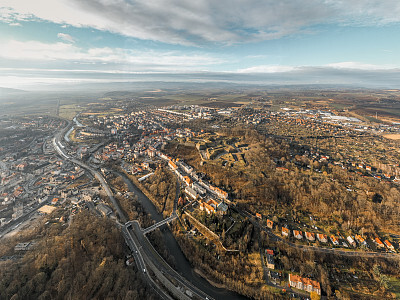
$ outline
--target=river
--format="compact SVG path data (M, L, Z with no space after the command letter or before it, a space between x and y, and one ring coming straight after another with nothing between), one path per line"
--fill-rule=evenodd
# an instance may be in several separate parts
M215 287L206 280L194 272L192 267L181 250L178 244L170 230L167 228L161 231L164 239L164 242L169 253L175 259L175 269L190 282L211 296L216 299L228 300L237 299L249 299L232 291ZM135 194L145 210L156 222L162 221L163 217L161 213L158 213L156 208L149 198L142 193L140 189L135 185L125 175L118 173L123 179L128 186L129 190Z

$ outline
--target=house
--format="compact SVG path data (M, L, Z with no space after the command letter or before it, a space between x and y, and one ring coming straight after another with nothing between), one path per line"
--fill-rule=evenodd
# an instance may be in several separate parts
M339 241L333 234L332 236L331 234L330 239L333 244L333 245L338 246L339 245Z
M366 246L367 244L364 238L360 235L356 234L355 236L355 240L361 245L362 245Z
M274 269L275 268L274 259L273 255L271 255L267 253L266 258L266 262L267 268L272 269Z
M267 227L271 229L273 229L274 223L272 220L267 219Z
M347 240L351 246L356 247L356 244L354 240L350 235L349 237L348 235Z
M328 239L327 241L327 235L323 234L317 234L317 238L320 242L325 243L327 243Z
M374 240L378 248L384 248L385 247L381 240L377 237L376 236L375 240Z
M321 295L321 290L320 283L316 281L312 280L308 278L304 278L297 275L289 274L289 285L292 287L309 292L314 292L318 294L319 295Z
M388 249L389 249L393 251L395 250L393 245L387 240L385 240L384 243Z
M262 219L262 215L259 213L257 213L255 214L257 218Z
M307 240L312 241L312 242L315 241L315 235L314 233L306 232L305 231L305 236Z
M301 240L303 237L302 232L297 230L293 230L294 237L297 239Z
M290 233L290 230L288 228L284 227L282 227L282 236L287 237L289 237Z

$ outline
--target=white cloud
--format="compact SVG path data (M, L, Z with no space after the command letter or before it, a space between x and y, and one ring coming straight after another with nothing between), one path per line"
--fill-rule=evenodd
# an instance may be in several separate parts
M152 71L193 69L196 70L203 70L209 66L225 62L221 58L196 53L186 54L176 51L167 52L150 50L148 51L137 51L129 49L104 47L102 48L91 48L86 50L79 47L74 44L61 42L53 43L44 43L36 41L22 41L12 40L4 43L0 49L0 57L9 60L20 61L34 63L47 63L52 62L69 67L71 63L86 64L94 64L101 70L103 64L119 65L126 69L130 69Z
M296 70L296 67L289 66L275 65L261 65L259 66L255 66L247 68L237 70L238 73L273 73L290 72Z
M297 66L275 65L262 65L254 66L242 69L239 69L235 72L240 73L249 73L247 74L256 73L266 73L264 74L273 73L283 73L296 72L311 70L333 70L362 71L389 71L398 70L399 67L394 65L380 65L370 64L359 62L350 62L341 62L328 64L321 66Z
M369 64L358 62L338 62L340 63L336 63L328 64L327 67L330 67L338 69L348 69L367 70L387 70L396 68L395 66L391 65L381 65Z
M36 1L16 0L1 0L3 8L0 13L0 20L6 21L25 20L33 17L65 25L70 25L80 27L84 26L118 33L128 36L171 43L188 44L200 44L208 42L231 43L262 40L279 38L286 35L307 31L307 27L318 24L335 23L357 25L381 25L400 21L400 1L396 0L345 0L304 0L300 1L288 0L200 0L192 1L170 0L47 0Z
M76 42L75 41L75 40L71 35L63 33L58 33L57 36L59 38L62 40L72 43Z

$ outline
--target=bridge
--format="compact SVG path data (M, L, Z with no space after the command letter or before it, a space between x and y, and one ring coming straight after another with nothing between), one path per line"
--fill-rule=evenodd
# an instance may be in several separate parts
M173 213L170 217L159 222L153 225L142 230L142 231L144 235L152 231L153 231L158 228L172 221L177 218L177 214L175 213Z
M159 222L154 224L151 226L144 229L141 229L142 234L144 235L155 230L156 229L174 220L178 217L176 213L175 212L171 214L171 216ZM132 225L132 221L128 221L125 225L127 226Z

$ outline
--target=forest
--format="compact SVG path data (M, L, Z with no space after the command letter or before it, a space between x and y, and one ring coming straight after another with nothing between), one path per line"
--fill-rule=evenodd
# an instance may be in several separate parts
M49 227L40 228L41 236L37 241L36 247L32 250L27 252L21 259L14 262L6 262L0 269L0 299L127 299L158 299L146 285L138 274L135 266L126 266L125 262L128 251L120 231L111 220L104 218L98 218L86 211L82 211L73 217L71 224L67 227L55 223Z

